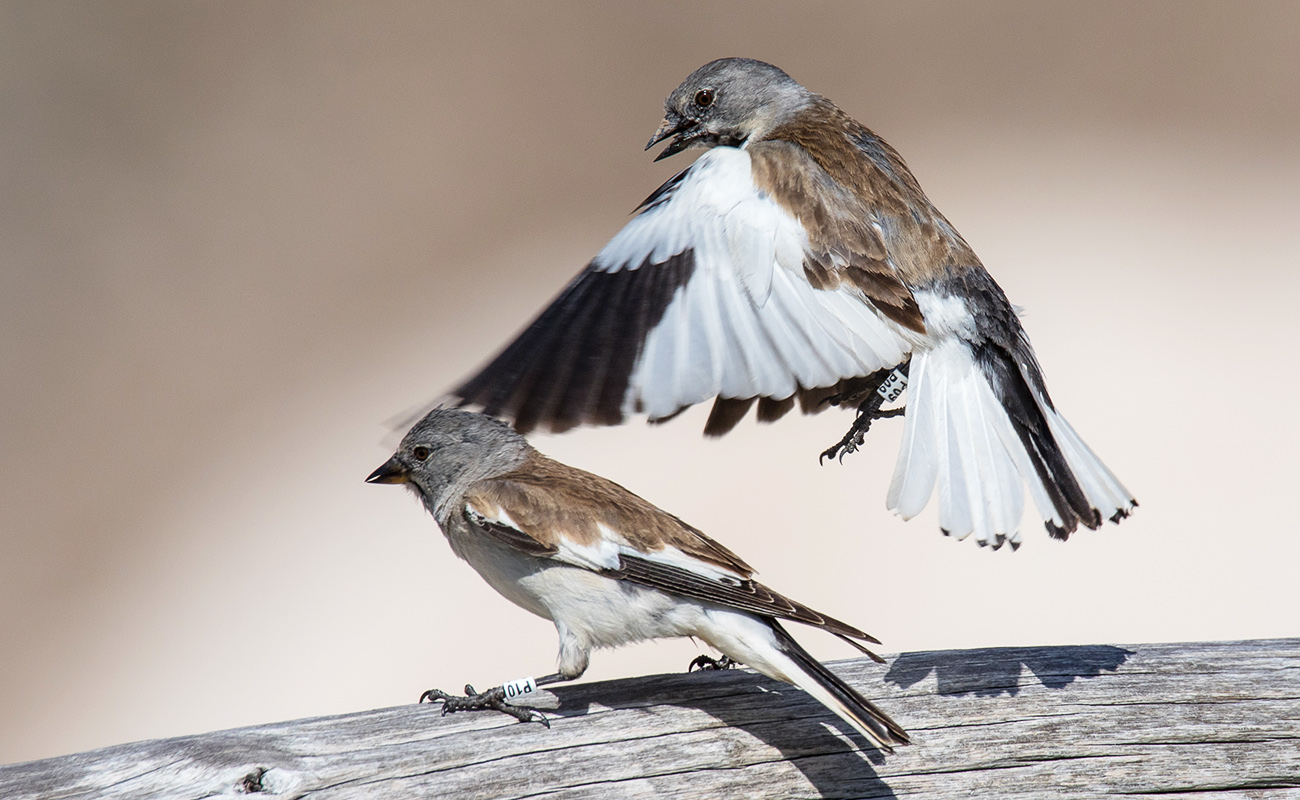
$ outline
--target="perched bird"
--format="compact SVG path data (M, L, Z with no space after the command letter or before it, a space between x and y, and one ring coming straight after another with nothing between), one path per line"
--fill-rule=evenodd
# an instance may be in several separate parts
M906 519L925 508L937 485L940 528L948 535L994 545L1018 544L1025 484L1050 534L1056 538L1126 517L1137 503L1055 408L1018 314L962 237L927 198L899 154L882 139L772 64L729 57L697 69L665 100L666 117L646 147L670 140L656 160L693 148L705 153L649 196L632 219L550 305L488 365L453 392L460 402L512 420L521 432L540 426L557 432L579 424L617 424L633 413L662 421L706 399L715 398L705 434L720 435L733 427L756 401L759 420L777 420L798 401L807 413L831 404L858 404L859 417L845 439L822 455L852 452L872 419L897 413L878 409L907 385L904 436L886 503Z
M881 661L853 639L879 643L864 632L788 599L753 580L753 570L735 554L687 524L610 481L544 457L507 425L488 416L455 409L435 409L411 429L394 455L366 479L372 483L405 483L421 500L448 538L451 548L503 596L530 612L553 621L559 635L558 673L536 680L537 686L577 678L586 671L591 649L665 637L696 637L731 659L803 689L882 749L909 742L905 731L865 698L806 652L777 620L791 620L827 630ZM444 711L493 708L527 721L533 712L505 704L503 687L476 694L467 686L468 698L431 690L425 696L445 701Z

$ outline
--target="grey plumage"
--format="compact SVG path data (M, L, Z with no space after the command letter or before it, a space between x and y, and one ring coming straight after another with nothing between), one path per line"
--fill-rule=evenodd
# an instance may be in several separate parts
M474 482L506 473L522 464L532 449L524 438L504 423L490 416L435 408L404 437L398 452L389 460L395 475L416 495L442 528L446 529L454 522L453 514L458 513L454 501L462 498Z
M665 118L659 129L646 146L646 150L671 135L675 139L655 160L660 160L690 147L736 146L751 140L759 140L774 127L810 105L816 96L773 65L750 59L721 59L705 65L690 75L665 101Z

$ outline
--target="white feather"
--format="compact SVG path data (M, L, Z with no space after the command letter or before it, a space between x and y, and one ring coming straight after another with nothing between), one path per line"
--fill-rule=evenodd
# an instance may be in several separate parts
M980 543L996 544L1004 537L1018 543L1025 483L1042 518L1059 526L1061 519L1023 443L983 371L977 365L966 342L950 335L933 347L914 353L910 366L907 407L903 439L887 501L889 508L907 519L920 512L928 502L932 488L937 485L940 527L960 539L973 533ZM1063 455L1090 504L1106 518L1132 509L1131 495L1073 431L1072 427L1035 392L1036 400ZM942 323L959 329L964 323L949 303L938 309Z
M1102 519L1113 518L1118 511L1126 515L1134 508L1133 497L1114 475L1082 440L1067 421L1053 409L1046 407L1046 403L1035 393L1036 399L1043 410L1052 433L1091 506L1100 512Z
M737 148L717 147L702 155L668 197L634 218L597 256L593 265L604 270L637 269L648 259L659 263L690 248L695 264L691 279L674 294L659 323L648 335L632 374L622 409L661 418L713 396L789 398L799 387L822 387L902 361L910 347L895 324L877 313L857 290L849 286L825 291L814 289L802 274L808 236L799 221L754 185L749 154Z
M1023 483L1028 481L1033 496L1047 516L1055 514L1040 479L984 373L977 367L965 342L950 336L936 347L913 354L909 373L908 398L903 441L888 498L889 508L907 519L922 511L937 483L940 527L959 540L973 533L980 543L996 544L1003 539L1018 541L1018 530L1023 511Z
M937 392L930 387L929 361L927 352L913 354L909 370L908 394L904 430L894 474L887 496L887 507L900 515L904 519L910 519L923 510L932 494L938 473L936 414L934 407Z
M704 605L705 612L696 622L696 629L692 634L720 652L748 666L765 675L797 686L834 713L869 740L888 747L890 743L884 741L860 721L844 703L779 647L775 634L767 623L750 614Z
M958 400L952 396L955 388L947 362L937 361L930 380L935 392L934 407L937 437L936 449L938 465L937 485L940 527L959 540L965 538L972 530L973 522L969 505L965 500L968 493L965 483L966 474L962 468L950 406Z
M723 582L733 586L747 578L733 571L701 560L688 554L673 546L666 546L661 549L650 552L642 552L629 547L622 548L623 553L647 560L683 569L708 580Z
M1016 533L1023 513L1023 487L1014 460L997 431L999 424L1010 425L1005 412L988 383L977 377L954 386L956 393L950 404L950 420L961 455L958 460L965 475L966 496L963 501L969 506L974 531L978 541L988 542Z

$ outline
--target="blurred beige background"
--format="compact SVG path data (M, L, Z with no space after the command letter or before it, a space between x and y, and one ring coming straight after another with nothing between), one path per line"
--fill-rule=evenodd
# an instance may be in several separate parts
M662 99L692 68L721 55L771 60L885 136L902 151L932 198L974 246L1026 318L1057 403L1143 503L1133 520L1057 544L1033 525L1019 554L942 539L931 515L904 525L884 510L900 424L879 423L866 452L821 468L814 456L848 425L847 412L744 427L721 442L700 439L703 409L655 430L640 424L537 440L543 451L614 478L739 550L772 586L878 634L888 651L989 645L1197 640L1298 635L1296 490L1300 187L1300 7L1293 3L1097 3L557 4L41 2L0 3L0 764L132 740L412 702L422 690L551 671L554 629L503 601L451 555L436 527L406 492L362 483L395 441L384 421L436 396L495 351L624 223L631 208L687 160L655 164L641 148L659 120ZM683 641L596 655L590 678L683 669L698 649ZM852 654L829 637L805 636L826 659Z

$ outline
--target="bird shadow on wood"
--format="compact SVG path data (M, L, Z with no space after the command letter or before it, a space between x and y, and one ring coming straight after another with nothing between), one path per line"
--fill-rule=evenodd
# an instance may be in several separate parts
M993 648L977 650L904 653L894 660L883 680L906 689L926 678L932 671L936 674L937 694L991 697L1003 694L1014 696L1020 691L1023 669L1027 668L1044 687L1059 690L1077 679L1098 677L1103 671L1114 672L1134 653L1119 647L1098 645L1040 648Z
M592 705L618 710L631 710L663 705L700 710L725 725L742 730L780 752L785 762L799 771L823 798L892 798L897 796L875 771L889 757L799 689L743 669L723 672L657 675L610 683L597 683L551 688L560 704L548 713L575 717L592 713ZM712 768L733 770L739 782L747 779L741 766L765 764L770 758L756 753L748 762L741 750L738 763L715 764ZM715 728L708 723L683 726L678 733Z

